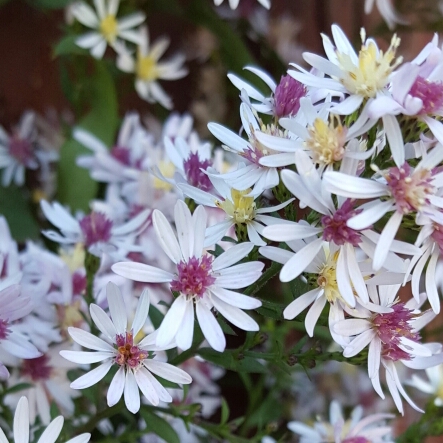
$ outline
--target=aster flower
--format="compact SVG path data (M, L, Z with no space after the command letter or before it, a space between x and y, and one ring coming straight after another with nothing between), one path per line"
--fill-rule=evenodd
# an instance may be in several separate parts
M270 9L271 4L271 0L258 0L259 3L267 9ZM240 0L229 0L229 7L232 9L236 9L238 6ZM222 4L224 0L214 0L214 4L217 6L221 5Z
M418 305L414 299L404 303L396 298L400 285L391 285L389 286L380 286L378 290L375 286L369 288L370 299L373 303L393 310L387 313L374 312L373 307L367 307L366 312L360 308L358 318L351 318L337 322L333 327L336 333L353 339L344 347L343 356L348 357L355 356L368 346L368 374L375 391L384 399L384 395L380 383L379 369L382 365L385 369L387 386L400 413L404 413L401 396L415 409L422 412L411 399L403 388L397 369L399 363L414 369L423 369L437 365L443 362L443 355L440 344L420 344L420 336L418 331L436 317L432 310L421 313L416 309Z
M141 31L142 39L137 49L136 60L133 56L127 49L120 50L117 61L117 65L123 72L136 73L135 88L139 96L150 103L158 102L164 107L168 109L172 109L172 101L159 84L157 80L177 80L187 75L187 69L183 67L185 56L180 53L168 61L162 62L159 61L169 45L169 39L165 37L159 39L150 47L148 32L147 27L142 27Z
M13 428L14 443L29 443L29 409L27 397L21 397L17 405L14 417ZM61 431L63 425L64 419L61 415L52 420L51 422L44 431L36 443L55 443ZM66 443L88 443L92 434L87 433L84 433L67 441ZM9 443L3 430L0 427L0 441L3 443Z
M366 228L382 218L387 213L393 210L395 211L384 227L375 250L373 265L374 270L379 270L384 263L390 247L400 225L404 215L411 213L424 214L436 223L443 224L443 216L441 210L443 204L439 196L442 173L435 168L443 159L443 150L437 147L431 151L413 168L406 162L400 167L392 167L385 171L379 171L377 179L369 179L347 175L339 172L331 171L324 172L323 180L324 186L330 192L344 197L358 199L374 199L368 203L362 206L363 211L349 219L346 224L349 228L360 230ZM383 200L374 200L378 197L383 197Z
M203 207L199 206L192 216L185 203L179 200L175 207L175 223L177 230L177 237L163 214L156 209L153 214L153 225L162 248L177 267L176 273L171 273L145 264L120 262L112 266L113 271L132 280L151 283L170 283L171 290L179 294L171 306L158 330L156 341L158 346L164 346L176 340L178 347L184 350L189 349L192 344L194 325L194 307L201 329L210 346L221 353L225 349L226 343L222 330L211 311L213 307L235 326L248 331L258 331L258 324L241 309L257 309L262 303L258 300L230 290L246 287L256 281L260 276L264 265L259 262L248 262L232 266L247 256L254 246L250 243L242 243L234 246L214 259L212 255L203 250L205 239L206 213Z
M429 381L426 381L419 377L415 374L412 375L412 379L407 384L418 389L426 394L434 396L434 403L436 406L443 407L443 364L440 365L431 367L425 369L427 376Z
M145 21L145 15L141 12L137 12L120 19L116 17L118 11L120 0L94 0L95 12L89 5L82 1L74 3L71 8L71 12L78 21L89 28L95 30L81 36L76 39L76 44L83 48L89 49L92 56L98 59L102 58L108 44L115 49L122 40L126 40L133 43L139 44L142 40L142 36L138 30L133 29Z
M171 402L172 398L165 389L151 373L156 374L172 382L183 384L191 383L192 379L186 372L169 364L153 359L153 351L161 350L154 344L157 332L147 336L138 343L136 338L147 320L149 306L149 298L146 290L140 297L131 327L128 327L128 320L124 303L121 293L116 285L109 283L107 287L107 297L111 318L98 305L90 304L90 311L92 319L103 335L103 339L77 328L69 328L69 333L75 342L96 352L88 352L64 350L60 352L63 357L75 363L82 364L101 362L100 366L90 371L70 384L72 389L84 389L97 383L107 374L114 364L119 367L110 384L107 395L108 406L114 406L124 394L125 404L130 412L135 413L140 409L140 402L139 389L151 404L158 405L160 401Z
M0 349L8 353L18 357L27 359L39 357L41 354L38 350L28 339L28 338L16 330L16 327L13 322L24 317L30 313L32 309L31 298L20 294L21 289L19 285L13 285L0 290ZM0 379L4 379L8 377L9 373L5 366L0 361Z
M43 231L42 233L51 240L63 244L69 244L73 245L81 242L88 250L92 254L100 256L103 252L119 256L124 256L130 251L135 251L139 249L134 243L135 236L145 228L148 222L149 210L145 210L126 223L119 226L114 226L114 222L101 212L92 212L88 215L82 217L80 221L75 218L62 206L57 201L51 204L42 199L41 204L42 210L48 220L60 230L61 234L54 231Z
M386 425L385 420L394 418L394 415L380 413L367 416L363 419L363 408L359 406L353 409L350 419L344 420L342 409L340 405L337 401L332 401L330 405L329 414L329 422L321 421L317 421L313 427L297 421L292 421L288 423L288 428L293 432L300 436L300 443L321 443L325 442L346 443L394 443L390 437L392 430L391 426Z

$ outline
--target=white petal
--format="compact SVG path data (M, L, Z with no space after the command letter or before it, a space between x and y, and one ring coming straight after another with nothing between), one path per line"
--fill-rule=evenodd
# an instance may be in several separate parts
M263 231L263 235L267 238L274 241L289 241L297 239L304 239L312 236L317 234L323 230L310 225L294 223L277 224L270 226L265 227Z
M175 335L177 346L183 350L189 349L192 345L194 326L194 304L191 302L187 302L185 306L185 310L179 332Z
M214 285L220 286L229 289L236 289L248 286L256 281L261 275L264 264L260 262L246 262L248 263L243 263L218 271L219 276L216 279Z
M335 194L350 198L365 199L380 197L388 193L386 185L369 179L359 177L349 176L348 175L333 171L326 171L323 176L323 181L328 191Z
M109 371L114 361L110 360L103 363L103 364L80 377L71 383L70 387L73 389L84 389L89 387L95 384L104 378Z
M368 374L371 379L378 375L380 366L382 348L381 341L376 335L369 345L368 358Z
M170 282L174 279L174 275L168 272L152 266L140 263L130 262L120 262L112 265L111 269L117 274L127 278L133 280L141 282L158 283Z
M21 397L16 408L13 424L14 442L17 443L29 443L29 406L28 401L26 397Z
M157 346L161 346L160 347L168 345L173 340L177 333L180 327L184 315L186 310L186 303L192 303L192 301L187 301L185 295L180 295L172 304L169 310L166 314L158 330L158 333L156 341Z
M139 299L136 311L132 325L132 332L134 337L137 335L145 324L148 315L150 303L148 291L146 288L142 293Z
M252 250L254 246L251 242L243 242L230 248L215 259L212 265L213 271L217 271L222 269L227 268L233 265L248 255Z
M297 316L312 303L315 301L321 290L320 288L316 288L312 290L305 293L298 297L294 300L287 306L283 312L283 317L288 320L292 320Z
M354 339L352 341L344 350L343 355L348 358L356 355L366 347L376 335L376 332L371 329L369 329L359 335Z
M115 326L115 328L118 334L125 334L127 329L127 318L125 305L119 287L110 281L106 286L108 304L112 320Z
M148 370L157 375L165 379L175 383L182 384L188 384L192 382L191 376L181 369L174 366L170 364L152 359L147 359L144 363Z
M114 357L115 352L105 351L87 352L81 351L61 350L60 355L64 358L72 362L80 364L85 364L96 363L105 360L105 359Z
M126 375L126 380L124 386L124 398L126 406L130 412L134 413L134 414L138 412L140 408L140 397L137 383L134 374L132 370L127 370Z
M219 352L223 352L226 346L226 341L222 330L220 326L216 320L214 316L204 303L200 302L196 304L196 313L199 323L201 329L204 335L210 346L214 349Z
M237 292L222 288L213 286L210 290L212 294L229 305L237 307L241 309L255 309L261 306L262 302L257 299Z
M352 336L360 334L371 328L371 324L369 321L362 319L348 319L335 323L334 327L334 331L339 334L345 336Z
M305 321L305 325L307 333L310 337L313 337L314 329L319 317L322 312L327 300L324 296L317 298L314 303L309 310L306 316Z
M114 348L108 343L98 337L95 336L88 332L78 328L73 327L69 327L68 331L73 340L82 346L92 350L103 351L114 352Z
M376 271L380 269L383 265L386 259L389 252L390 246L397 232L403 218L403 214L397 211L392 214L389 220L386 224L380 236L379 242L376 247L373 259L373 269Z
M182 261L182 253L174 233L169 223L164 215L158 210L154 210L152 217L153 221L154 228L156 232L159 242L162 248L171 260L176 264Z
M125 385L125 369L122 365L118 370L114 376L108 389L107 396L107 403L109 407L111 407L118 403L122 396Z
M181 252L185 261L194 256L193 252L194 240L194 236L193 223L192 216L189 209L184 201L178 200L175 206L174 211L175 225L176 225L178 241L180 246Z
M159 404L159 397L153 385L152 380L155 378L142 366L135 374L135 378L138 386L140 390L149 402L155 406Z
M257 323L247 314L240 309L227 303L216 297L213 297L212 300L215 308L229 321L233 324L241 329L248 331L258 331L259 327Z
M113 323L103 309L97 305L91 303L90 307L90 311L91 317L94 322L98 328L110 341L114 341L117 333L116 329Z

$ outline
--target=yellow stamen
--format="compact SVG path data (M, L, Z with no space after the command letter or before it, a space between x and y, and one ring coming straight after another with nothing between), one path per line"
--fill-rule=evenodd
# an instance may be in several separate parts
M231 190L231 195L232 201L228 199L222 202L218 201L216 203L218 207L222 209L233 219L236 224L240 224L247 223L255 219L255 215L256 205L253 197L246 196L251 192L251 188L241 191L234 189Z
M137 62L136 70L138 78L145 81L155 81L159 76L159 69L156 61L154 57L150 56L142 56L139 52Z
M117 37L118 23L116 19L115 15L109 14L100 22L100 30L103 36L104 36L108 43L113 43Z

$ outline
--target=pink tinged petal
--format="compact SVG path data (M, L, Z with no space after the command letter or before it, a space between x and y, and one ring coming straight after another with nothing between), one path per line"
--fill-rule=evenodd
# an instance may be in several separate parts
M114 352L114 348L109 344L100 338L95 336L88 332L78 328L73 327L69 327L68 331L73 340L82 346L89 349L100 351Z
M134 337L138 334L143 327L145 325L149 310L150 302L148 291L147 289L144 289L139 299L137 307L131 329Z
M327 190L332 193L346 197L351 198L364 199L375 198L389 194L386 185L373 180L359 177L350 176L334 171L326 171L323 176L323 181Z
M117 336L117 331L114 324L109 317L102 308L94 304L90 304L90 311L91 317L95 324L98 328L110 341L114 341L116 334Z
M214 307L229 321L236 326L243 330L248 331L258 331L259 327L255 320L252 319L249 315L245 313L240 309L229 304L216 297L213 297L212 300Z
M436 285L436 267L440 254L439 249L437 248L433 252L427 268L426 273L425 283L427 296L433 310L435 314L439 314L440 310L440 301L439 296Z
M176 342L177 346L183 350L186 350L190 348L192 344L194 327L194 305L191 301L185 304L185 310L179 331L176 335Z
M224 144L238 152L242 153L246 149L247 149L249 145L247 141L243 139L233 132L225 127L219 124L215 123L209 123L208 126L209 131L219 140Z
M126 333L127 327L127 318L125 305L120 290L116 284L109 282L106 287L108 304L112 320L115 326L115 328L118 334L122 334Z
M77 379L71 383L70 387L73 389L84 389L92 386L104 378L109 371L114 361L110 360L105 362L101 365L82 376Z
M122 396L125 385L125 369L122 365L118 370L114 376L108 389L107 396L107 403L109 407L111 407L118 403Z
M219 299L232 306L242 309L256 309L262 305L261 301L252 297L226 289L219 287L214 286L210 290L211 293Z
M140 397L137 383L134 374L132 370L128 369L126 373L126 378L124 386L124 398L127 409L134 414L138 412L140 408Z
M389 115L385 115L382 119L384 128L394 161L399 168L404 164L405 160L405 152L403 139L400 127L398 122L395 116Z
M323 230L321 228L317 228L310 225L295 223L278 224L274 225L265 227L263 231L263 236L271 240L283 242L298 239L304 239L315 235L321 232Z
M334 114L343 115L349 115L358 109L363 102L364 97L359 95L351 95L337 105L333 106L331 110Z
M175 206L174 211L174 215L178 241L180 246L181 252L185 261L194 256L193 250L194 242L194 237L193 222L191 213L185 202L178 200Z
M214 316L206 305L199 301L196 305L196 313L199 324L204 335L210 346L214 349L219 352L223 352L226 346L226 342L225 337L221 328Z
M367 209L366 208L359 214L349 219L346 225L351 228L356 230L360 230L365 229L373 224L382 218L387 212L391 211L394 207L394 203L391 199L386 201L377 203Z
M2 341L2 346L4 350L8 352L17 357L22 358L29 359L36 358L42 355L40 351L30 342L27 337L15 331L13 331L8 335L7 340Z
M364 349L371 341L375 336L376 332L371 329L369 329L359 335L354 339L351 342L344 350L343 355L347 358L352 357L356 355Z
M305 326L307 334L311 337L313 337L315 327L319 317L322 312L327 300L323 295L316 300L309 310L306 316L305 321Z
M286 263L294 256L293 252L279 248L271 246L266 246L259 249L259 253L264 257L282 264Z
M248 286L256 281L261 275L264 264L260 262L247 262L227 268L221 270L217 272L218 276L215 273L216 279L214 285L230 289L239 289Z
M105 359L114 357L115 352L105 351L87 352L81 351L61 350L60 355L64 358L72 362L79 364L87 364L96 363L105 360Z
M169 223L164 215L158 210L154 210L152 218L153 220L153 225L157 235L160 244L162 248L171 260L176 264L182 261L182 253L174 233Z
M130 262L121 262L114 264L111 268L115 273L131 280L142 282L155 283L160 283L171 282L174 278L173 274L155 267L148 265L140 263Z
M198 206L195 210L192 217L193 221L194 237L193 252L193 256L200 257L202 253L205 241L205 233L207 222L207 216L206 211L203 206Z
M153 405L156 406L159 404L159 396L156 390L153 385L153 381L155 378L142 366L135 374L135 379L140 390L148 401Z
M392 242L397 232L403 218L403 214L397 211L396 210L390 218L383 229L378 243L376 246L374 255L373 260L373 268L376 272L382 267L388 255L390 248Z
M300 275L315 258L321 249L323 244L323 240L324 239L320 238L309 243L299 251L291 257L287 263L283 267L280 272L280 280L283 282L288 282L294 279Z
M292 320L297 316L304 310L312 303L316 300L322 289L317 288L301 295L294 300L284 309L283 313L283 317L288 320Z
M212 265L212 271L218 271L227 268L233 265L248 255L252 250L254 246L251 242L245 242L237 245L233 246L219 256L215 259Z
M14 443L29 443L29 406L28 401L26 397L21 397L16 408L13 423Z
M181 325L186 309L186 303L194 303L191 301L187 301L185 295L180 295L172 304L170 308L166 314L158 330L158 334L156 340L156 345L162 347L167 345L173 341Z
M363 333L371 328L371 324L369 321L362 319L348 319L335 323L333 328L336 333L348 337L357 335Z
M175 383L182 384L190 384L192 381L192 377L181 369L174 366L170 364L152 359L144 360L144 364L148 370L157 375L165 379Z
M368 358L368 374L371 379L378 375L380 366L381 358L381 354L382 350L381 341L376 335L369 345Z
M395 80L392 84L392 94L395 99L398 103L403 103L407 95L411 89L418 76L420 71L420 67L415 63L406 63L398 69L395 75Z

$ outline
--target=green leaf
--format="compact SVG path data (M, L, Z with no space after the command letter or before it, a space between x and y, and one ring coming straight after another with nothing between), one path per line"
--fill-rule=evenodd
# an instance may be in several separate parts
M79 126L88 131L103 141L106 145L111 146L114 140L118 122L117 99L113 80L106 68L104 62L95 61L95 71L85 86L85 93L88 97L91 111L79 122ZM91 154L91 151L71 138L61 147L58 175L58 199L61 203L66 204L74 211L80 209L89 213L89 202L96 197L98 186L97 182L90 178L89 171L76 165L76 158L82 154Z
M164 419L152 412L148 409L143 408L139 410L141 415L145 421L146 425L146 431L155 433L157 435L168 443L180 443L179 437L175 431L169 423Z
M221 412L221 419L220 424L223 425L227 422L229 418L230 412L229 406L224 397L222 397Z
M224 333L230 335L237 336L237 335L233 329L231 327L221 316L217 316L216 318L221 328Z
M151 304L149 308L149 317L152 322L155 329L158 329L160 325L163 320L164 316L156 307Z
M2 396L4 396L8 394L10 394L33 387L33 385L29 383L19 383L7 389L3 392L2 391Z
M75 41L80 35L76 35L70 34L72 35L67 35L62 38L55 46L53 52L53 56L56 57L63 55L76 54L88 54L87 50L78 46Z
M262 306L256 310L258 313L266 317L273 318L277 320L283 320L283 311L285 307L285 306L265 300L261 300L262 302Z
M35 239L39 238L40 230L38 225L32 213L28 202L23 192L23 190L15 186L12 185L6 188L1 188L0 193L0 215L3 215L7 221L13 238L18 242L22 242L28 239Z
M251 357L241 355L236 351L226 350L222 353L216 351L210 348L202 348L198 350L198 355L212 363L216 364L230 370L237 372L262 373L266 372L266 368L258 361Z

